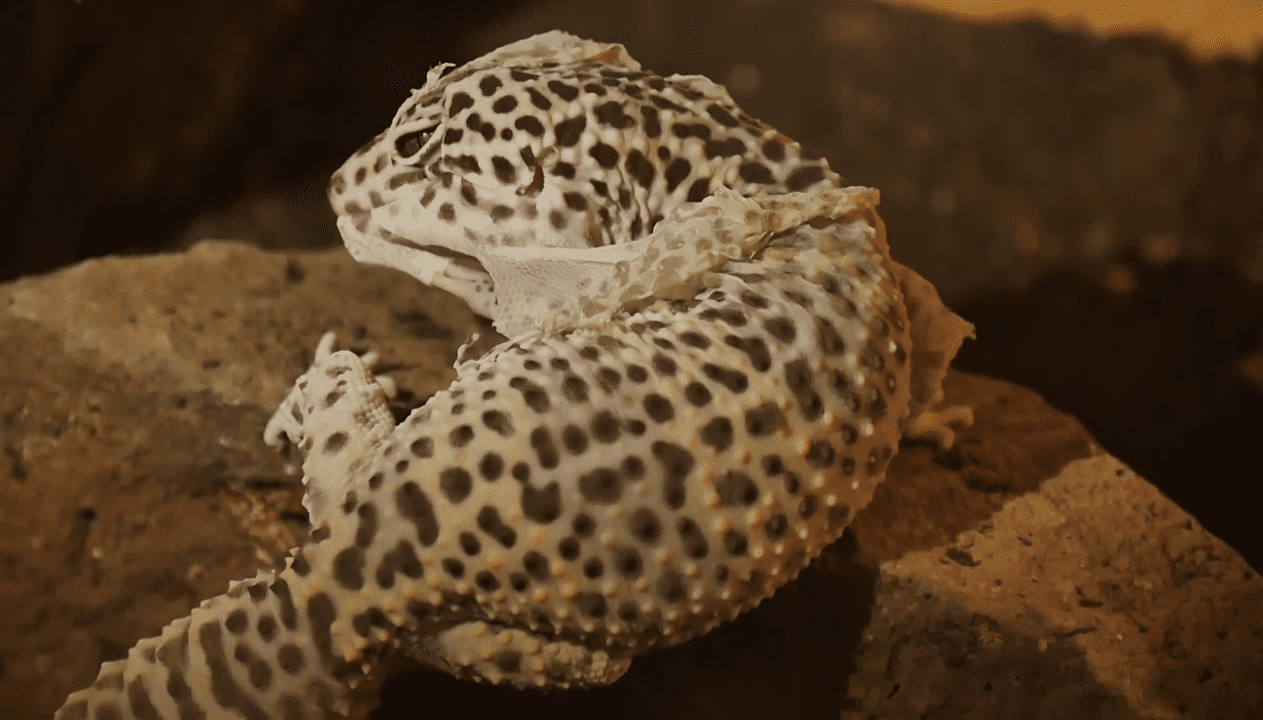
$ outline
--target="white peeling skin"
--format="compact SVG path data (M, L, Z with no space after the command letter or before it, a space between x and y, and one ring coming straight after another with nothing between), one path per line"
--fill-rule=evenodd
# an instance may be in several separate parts
M362 712L393 658L409 657L461 678L523 687L568 688L612 683L642 653L694 637L758 604L810 562L870 500L905 432L950 444L953 424L969 422L968 408L940 408L942 373L972 327L943 307L930 284L891 260L873 189L845 188L823 160L804 160L796 143L739 110L720 86L697 76L664 78L642 71L622 48L551 33L508 46L452 72L437 67L382 134L337 171L329 194L355 259L395 267L464 298L514 336L482 358L459 363L457 380L395 427L386 404L394 384L371 373L372 357L335 350L332 334L321 340L313 363L268 424L264 439L303 451L306 499L314 530L281 571L239 583L103 668L96 684L70 696L57 718L299 717Z

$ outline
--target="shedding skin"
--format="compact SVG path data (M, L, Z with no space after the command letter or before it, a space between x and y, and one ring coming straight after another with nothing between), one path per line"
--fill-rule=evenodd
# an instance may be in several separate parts
M645 71L622 48L552 32L507 46L457 69L440 65L399 111L390 126L333 175L329 193L345 240L356 259L393 266L461 297L512 338L479 359L461 363L454 383L396 426L386 405L394 384L371 373L375 357L339 350L329 333L264 432L270 445L294 444L304 455L305 501L314 530L281 568L237 583L102 668L95 684L70 696L57 719L294 718L358 715L370 706L393 658L407 657L462 678L522 687L565 688L613 683L639 654L690 639L758 604L807 565L868 503L902 437L917 436L950 447L954 425L971 422L969 408L941 408L943 373L972 327L943 306L930 283L891 260L873 189L845 187L824 161L804 158L795 142L741 111L721 87L699 76L662 77Z

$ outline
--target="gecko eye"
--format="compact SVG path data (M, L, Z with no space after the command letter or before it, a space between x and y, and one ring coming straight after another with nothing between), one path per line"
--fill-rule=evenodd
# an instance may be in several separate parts
M408 158L417 154L432 135L434 128L416 131L403 134L396 138L395 143L395 149L401 158Z

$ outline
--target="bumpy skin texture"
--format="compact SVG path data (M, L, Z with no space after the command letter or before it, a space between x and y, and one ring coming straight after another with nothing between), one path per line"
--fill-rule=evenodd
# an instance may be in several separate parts
M464 678L557 689L612 682L643 652L693 637L755 605L797 574L868 503L903 435L911 433L951 443L948 422L969 420L967 409L936 410L945 368L971 327L944 308L928 283L890 260L873 190L844 187L822 161L802 161L797 144L745 115L709 80L643 74L622 49L552 33L508 46L443 77L441 67L400 111L393 126L335 173L330 193L349 247L362 259L394 265L459 294L516 337L458 369L458 379L395 428L385 403L392 385L371 373L372 358L334 350L331 334L266 429L270 444L288 439L306 453L304 482L314 531L283 568L237 584L103 668L95 685L70 697L57 718L306 718L359 712L384 673L383 661L402 654ZM575 286L526 310L504 296L555 261L595 272L564 274Z

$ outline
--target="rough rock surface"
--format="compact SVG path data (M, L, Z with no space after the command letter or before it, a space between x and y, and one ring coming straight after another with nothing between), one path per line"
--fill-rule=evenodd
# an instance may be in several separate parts
M607 717L1257 717L1263 710L1263 582L1239 557L1158 492L1100 449L1076 421L1051 409L1032 392L998 381L955 373L948 378L948 401L972 404L979 419L950 453L905 443L882 487L845 536L794 582L752 612L698 640L644 657L613 687L544 696L473 685L432 673L409 673L387 684L377 718L415 716L420 697L430 714ZM457 347L482 326L458 302L387 270L355 265L342 251L313 255L266 254L235 243L207 243L179 255L90 261L57 273L0 286L0 419L0 705L14 718L47 718L69 690L89 682L99 666L238 577L270 563L306 531L295 478L260 441L263 423L306 362L321 331L332 327L356 350L376 349L402 389L397 410L402 414L448 382Z

